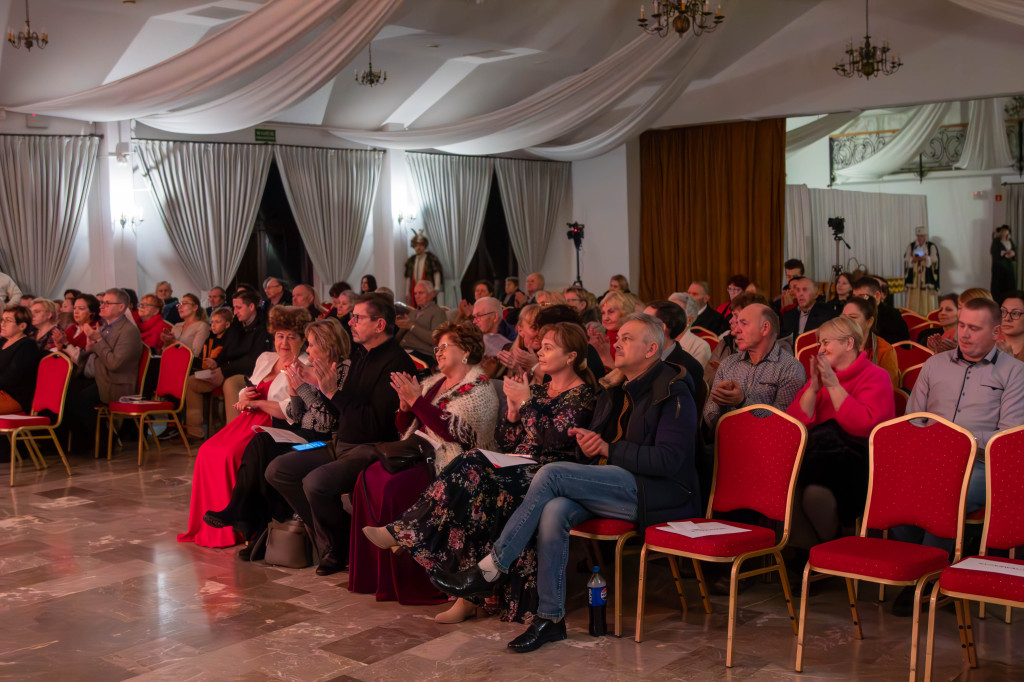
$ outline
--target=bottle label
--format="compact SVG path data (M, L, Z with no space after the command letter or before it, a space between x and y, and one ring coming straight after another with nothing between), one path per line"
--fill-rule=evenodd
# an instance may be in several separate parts
M607 586L595 587L597 586L588 588L588 602L590 606L602 606L606 605L607 599Z

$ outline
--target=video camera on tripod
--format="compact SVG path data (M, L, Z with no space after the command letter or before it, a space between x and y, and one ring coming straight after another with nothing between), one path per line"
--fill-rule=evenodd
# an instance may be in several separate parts
M580 255L584 234L585 225L577 222L567 223L568 229L566 235L568 239L572 241L576 250L576 278L572 286L583 287L580 272Z

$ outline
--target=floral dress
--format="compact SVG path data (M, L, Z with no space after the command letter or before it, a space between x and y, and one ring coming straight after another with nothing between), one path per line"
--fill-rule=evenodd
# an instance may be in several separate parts
M387 528L429 573L449 573L470 567L488 555L507 521L525 497L534 475L544 464L555 461L580 461L575 440L566 433L570 428L589 424L593 413L596 392L590 386L583 384L550 398L545 386L532 386L532 398L520 409L520 422L511 424L502 419L496 429L496 439L503 450L535 459L538 463L496 469L485 456L474 449L457 458L443 470L415 504ZM535 543L531 543L510 570L509 578L498 591L501 620L520 622L537 608L537 563Z

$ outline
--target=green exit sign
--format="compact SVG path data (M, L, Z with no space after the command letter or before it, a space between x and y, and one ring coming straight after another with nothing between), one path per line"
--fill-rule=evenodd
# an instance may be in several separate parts
M255 142L276 143L276 131L273 129L255 129Z

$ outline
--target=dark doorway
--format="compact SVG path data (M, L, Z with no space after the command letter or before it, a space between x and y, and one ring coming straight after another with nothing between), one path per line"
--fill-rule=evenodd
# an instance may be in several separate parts
M286 195L277 165L274 161L270 167L254 228L234 280L229 284L232 288L239 282L250 284L262 291L262 283L265 278L271 276L282 278L289 287L299 283L313 284L313 269L300 235Z
M504 279L509 276L518 276L518 264L511 246L506 218L496 177L492 175L490 192L480 239L476 252L465 273L460 284L461 297L470 302L474 300L473 292L475 281L484 280L491 282L496 297L500 300L504 298Z

